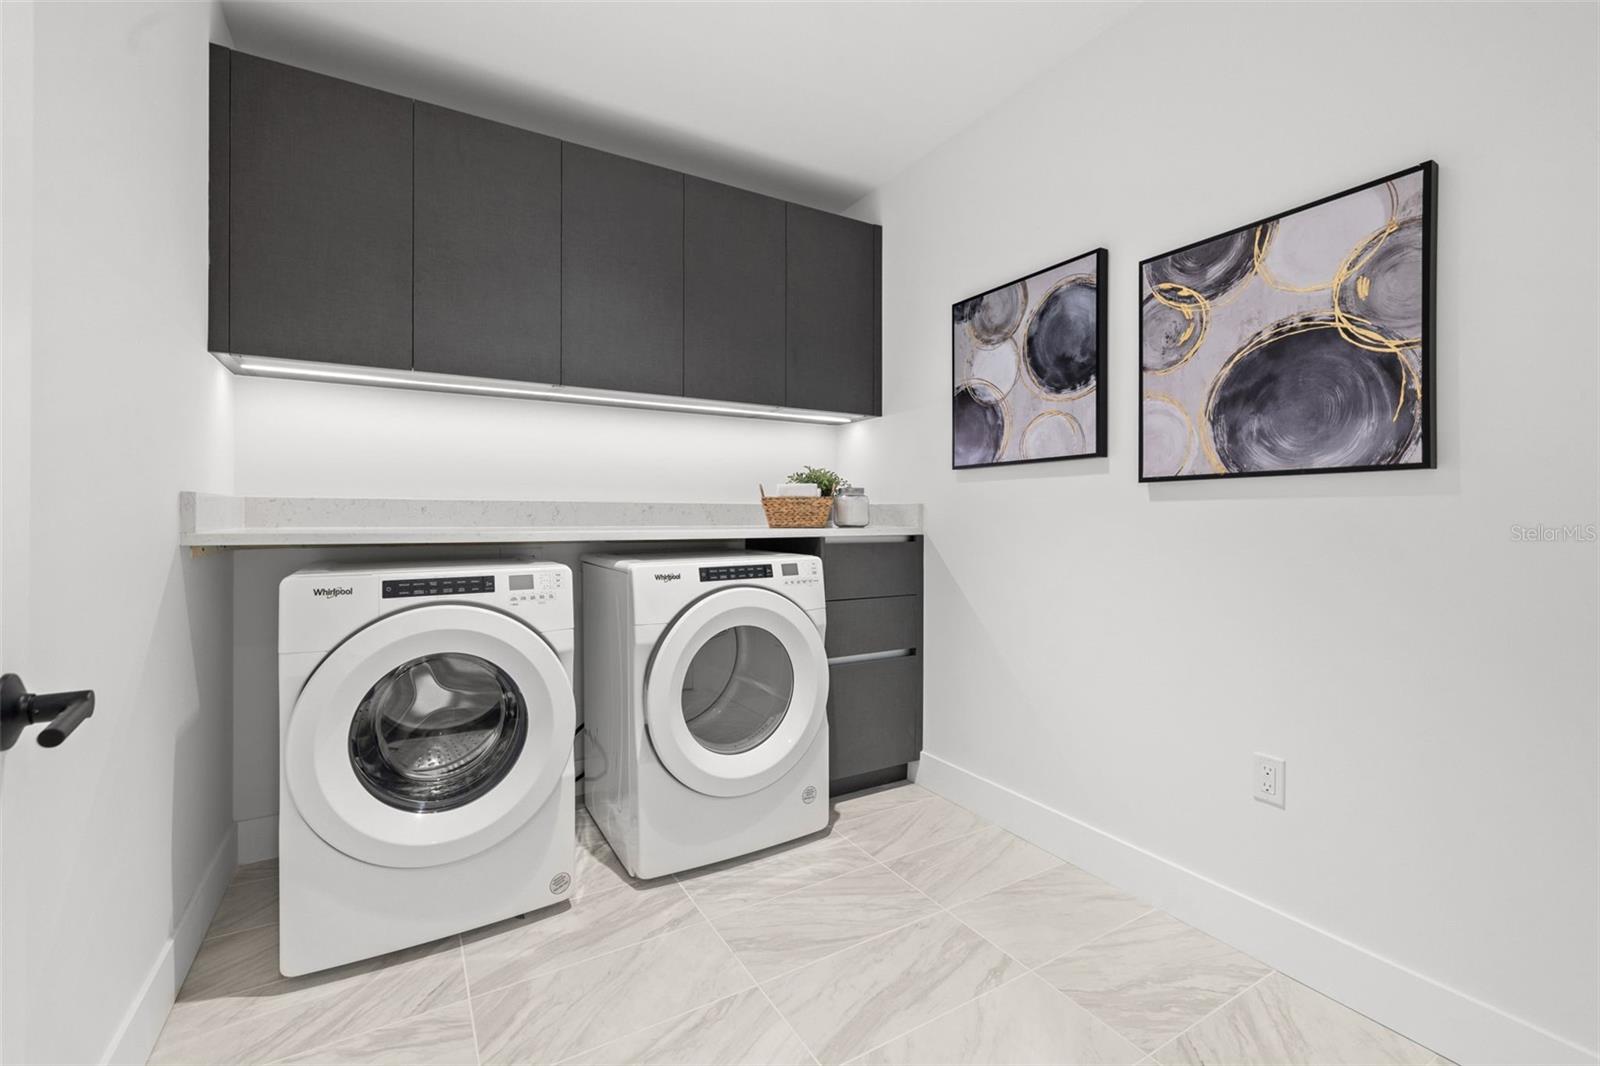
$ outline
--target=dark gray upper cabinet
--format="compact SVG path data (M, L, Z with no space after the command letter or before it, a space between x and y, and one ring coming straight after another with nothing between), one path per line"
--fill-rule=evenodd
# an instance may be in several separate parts
M214 351L869 415L881 411L881 230L873 226L212 45L210 57L210 245L208 346Z
M688 396L782 406L786 401L785 317L786 313L786 205L782 201L691 176L684 178L684 393Z
M684 275L683 174L577 145L563 146L562 247L562 384L682 396L684 379Z
M787 406L871 415L880 413L879 380L881 354L880 285L881 227L791 204L787 208Z
M554 383L559 380L561 361L561 143L552 138L418 101L415 106L415 191L414 368L420 370Z
M228 347L234 353L394 367L412 366L412 100L240 53L233 53L228 91L230 112L228 277Z
M229 222L231 213L229 204L231 52L217 45L211 45L209 52L209 193L208 349L215 352L230 352L229 319Z

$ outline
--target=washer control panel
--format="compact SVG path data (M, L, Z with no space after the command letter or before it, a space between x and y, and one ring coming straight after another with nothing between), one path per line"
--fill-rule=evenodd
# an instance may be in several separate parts
M434 596L453 596L471 594L493 593L497 586L493 575L462 575L456 576L404 579L385 579L382 583L382 599Z
M510 603L515 606L553 602L562 591L566 575L565 570L546 570L530 573L511 573L507 578L510 594Z
M710 567L699 567L699 577L701 582L760 579L773 577L773 568L771 564L758 564L754 565L745 565Z

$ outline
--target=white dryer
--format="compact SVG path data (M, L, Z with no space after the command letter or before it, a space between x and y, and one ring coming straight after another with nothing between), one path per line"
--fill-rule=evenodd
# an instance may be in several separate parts
M559 902L569 895L575 850L573 745L575 709L570 673L574 640L571 571L558 563L491 561L467 564L336 567L301 570L281 582L279 607L280 715L280 970L294 976L412 946Z
M752 852L822 830L828 825L828 664L824 648L825 606L822 564L815 556L725 551L716 553L588 556L584 560L583 678L586 806L631 875L656 877Z

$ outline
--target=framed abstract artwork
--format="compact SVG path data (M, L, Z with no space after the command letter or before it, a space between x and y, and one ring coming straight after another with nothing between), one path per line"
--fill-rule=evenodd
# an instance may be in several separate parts
M1436 164L1424 163L1140 263L1140 481L1152 481L1433 467L1432 352Z
M953 304L952 317L953 410L952 417L952 465L954 469L1106 456L1106 292L1103 284L1108 254L1102 247Z

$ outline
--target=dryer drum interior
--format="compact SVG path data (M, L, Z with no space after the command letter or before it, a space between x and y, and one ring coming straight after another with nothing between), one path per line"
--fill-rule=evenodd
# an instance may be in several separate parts
M780 640L769 631L756 626L742 625L724 629L709 638L696 652L688 666L682 688L683 715L692 737L703 747L718 754L739 754L759 746L777 730L793 701L794 671L790 656Z

